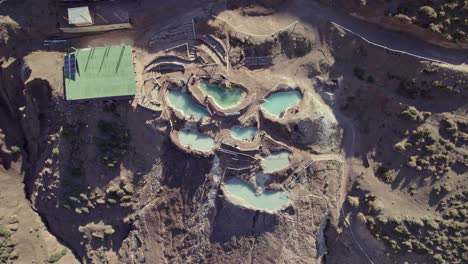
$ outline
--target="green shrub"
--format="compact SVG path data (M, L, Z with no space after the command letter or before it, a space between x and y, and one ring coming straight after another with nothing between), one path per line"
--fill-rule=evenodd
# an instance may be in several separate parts
M417 189L417 185L413 183L409 185L408 188L410 191L413 191Z
M67 249L63 249L63 250L57 253L55 253L50 256L49 255L48 261L49 263L53 263L57 262L68 253Z
M399 142L394 145L393 149L397 151L402 152L406 151L406 143L402 141L403 142Z
M79 195L82 200L86 201L90 200L89 199L86 194L82 193L79 194Z
M11 260L17 258L17 254L14 254L14 249L15 243L10 239L11 233L6 227L1 224L0 225L0 263L12 263Z
M433 259L438 263L442 263L440 264L445 263L446 263L444 259L441 254L435 254L433 257Z
M4 225L0 224L0 237L6 237L6 238L10 237L11 233Z
M59 149L60 148L54 147L52 150L52 154L56 156L58 156L60 152Z
M406 249L407 249L410 253L413 248L413 246L411 240L405 240L407 241L403 241L402 244L403 245L404 245Z
M376 177L382 181L389 184L394 182L394 172L385 167L381 166L376 170L375 175Z
M458 129L456 122L450 119L446 119L441 122L441 124L445 127L444 129L447 133L452 134L456 133Z
M357 216L357 218L360 222L365 223L367 222L366 216L361 212L358 212L356 216Z
M126 208L132 207L134 205L131 203L120 203L120 206Z
M397 14L393 17L401 21L407 22L408 23L412 23L412 22L411 18L406 15L402 14Z
M365 215L367 225L368 225L370 229L373 229L375 226L375 220L372 216L368 215L366 217Z
M445 191L443 192L448 193L452 191L452 187L447 183L443 183L441 186L442 191Z
M419 17L417 18L422 21L421 22L425 23L429 23L431 21L435 19L437 19L437 14L433 8L429 6L423 6L419 8L418 13Z
M104 232L105 235L111 235L115 233L115 230L112 228L108 228L110 229L106 229Z
M101 231L96 231L91 233L92 237L96 238L102 241L103 239L104 241L105 236L104 238L104 233Z
M377 200L373 201L369 201L368 204L368 205L372 212L377 213L381 213L379 212L383 211L384 207L383 203L379 201L375 201Z
M348 203L353 207L355 208L359 207L359 197L352 196L348 196L347 199Z
M120 200L123 202L130 202L132 200L132 196L130 195L127 195L123 196Z
M417 121L420 113L419 112L415 107L411 106L408 107L408 108L400 113L399 116L408 120L415 121Z
M17 154L17 153L21 152L21 149L17 146L13 146L12 145L11 150L13 154Z
M73 196L69 196L68 199L69 201L73 203L78 205L82 203L81 202L80 199L77 198Z
M408 229L407 229L405 225L401 224L397 226L394 229L395 232L402 235L407 236L411 235L411 234Z

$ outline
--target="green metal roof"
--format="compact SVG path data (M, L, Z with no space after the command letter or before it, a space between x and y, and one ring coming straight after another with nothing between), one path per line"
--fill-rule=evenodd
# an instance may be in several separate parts
M73 53L65 55L64 73L65 83L65 94L66 100L72 100L89 99L109 97L130 96L135 95L135 80L132 56L132 49L128 46L111 46L107 47L103 47L80 49ZM74 61L73 57L76 57L76 68Z

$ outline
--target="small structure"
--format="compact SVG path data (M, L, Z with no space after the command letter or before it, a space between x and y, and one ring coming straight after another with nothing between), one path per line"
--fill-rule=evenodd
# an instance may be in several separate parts
M102 47L79 49L72 53L66 54L64 58L64 76L65 100L76 100L106 98L117 98L135 96L135 80L131 47L127 46L111 46L109 47Z
M68 18L69 24L77 26L88 26L93 24L93 22L88 6L86 6L82 7L68 8Z
M69 7L61 7L61 11L57 12L62 15L58 17L61 30L66 33L76 33L95 32L122 29L131 29L133 28L130 22L128 11L131 8L130 3L118 3L96 2L91 2L87 6Z

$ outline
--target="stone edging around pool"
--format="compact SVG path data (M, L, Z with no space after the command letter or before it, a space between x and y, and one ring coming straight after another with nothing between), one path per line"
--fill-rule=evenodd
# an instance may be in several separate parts
M305 93L304 89L298 86L294 87L292 87L288 85L283 83L280 83L277 85L266 94L265 94L264 98L261 99L258 106L259 110L258 112L262 114L260 115L267 120L279 123L289 123L286 121L290 118L287 115L288 112L295 108L302 109L304 102ZM280 118L270 114L263 109L262 106L263 103L266 102L266 98L267 98L273 94L279 92L287 92L290 91L297 91L301 94L302 98L296 106L289 108L287 108L285 112L286 112L284 117Z
M177 109L178 108L172 106L169 102L168 95L170 90L177 89L182 89L181 87L177 86L174 84L168 84L166 88L162 91L162 100L164 105L166 109L170 114L174 114L177 119L189 122L193 122L203 124L207 124L211 123L211 115L206 118L202 118L201 121L194 120L188 119L182 111L183 110ZM195 100L193 100L194 104L195 104L206 110L206 107ZM193 99L193 96L189 94L186 95ZM207 112L209 113L208 109Z
M220 187L223 192L224 196L224 200L234 206L242 208L249 210L258 211L269 214L274 215L290 206L292 201L288 196L288 201L285 205L280 208L276 210L271 210L265 209L255 208L246 204L242 203L242 201L233 195L227 190L224 181L220 186ZM288 193L289 195L289 192L283 190L283 191Z
M259 131L260 126L258 122L256 122L255 127L257 131L255 136L252 141L244 140L240 140L236 139L231 136L230 131L232 127L228 128L221 129L220 134L220 138L222 141L222 143L228 145L241 151L256 151L260 148L261 142L260 133L260 129ZM241 126L243 125L239 125L237 126Z
M205 157L209 157L213 155L214 155L215 151L220 147L220 144L216 138L213 138L214 142L214 144L210 151L204 151L198 150L191 148L189 148L182 144L179 139L179 131L178 131L174 129L170 132L169 136L172 142L180 149L185 152L189 154L201 156ZM198 132L198 133L203 134L203 133Z
M211 79L207 78L202 78L197 80L195 84L189 86L191 93L192 97L196 100L198 104L204 104L205 96L208 96L207 100L210 106L215 112L218 116L224 116L241 115L246 108L251 105L255 96L255 92L250 90L245 86L243 84L239 83L230 82L230 86L234 88L240 88L245 92L245 96L241 100L236 106L229 108L223 108L216 104L216 103L212 97L205 94L200 87L202 81L205 81L211 84L215 84L220 86L226 88L224 84L219 81L215 81Z

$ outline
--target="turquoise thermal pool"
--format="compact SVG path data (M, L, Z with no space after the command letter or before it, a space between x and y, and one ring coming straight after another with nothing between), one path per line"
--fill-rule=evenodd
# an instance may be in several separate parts
M286 110L295 106L298 105L302 98L302 94L298 91L285 91L281 92L272 93L260 107L265 110L268 114L275 116L279 118L283 117Z
M290 163L289 158L289 153L285 151L280 152L274 153L270 155L263 159L262 158L261 164L264 172L266 173L270 173L278 171L284 169L288 167Z
M196 132L188 130L189 129L182 129L179 133L179 139L180 143L186 147L189 147L196 150L204 152L207 152L213 149L214 145L214 140L210 136Z
M246 93L240 88L224 88L215 84L212 84L206 81L201 81L200 86L201 90L207 95L212 98L215 103L220 107L225 109L227 108L231 108L239 104L240 101L244 98Z
M246 128L237 126L235 126L231 128L230 133L231 137L238 140L245 140L249 141L253 140L256 135L257 131L257 128L255 127L250 127Z
M208 112L202 107L194 102L192 98L188 94L184 93L181 89L170 89L168 93L168 103L174 108L180 111L187 117L193 116L197 122L198 121L209 116Z
M237 178L232 178L225 182L225 188L228 193L227 197L232 199L232 202L242 205L246 207L251 208L258 210L274 211L278 210L282 208L288 204L288 197L286 193L280 191L276 192L272 191L265 191L259 195L257 195L254 188L247 183Z

